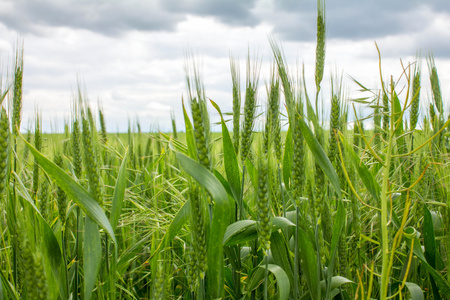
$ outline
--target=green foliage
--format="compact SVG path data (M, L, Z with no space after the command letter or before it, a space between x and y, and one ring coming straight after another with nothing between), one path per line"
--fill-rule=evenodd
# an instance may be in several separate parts
M248 62L242 122L238 62L231 59L233 110L224 113L214 101L209 102L199 72L187 73L189 114L183 101L184 132L158 133L141 131L138 120L136 133L130 124L128 134L107 134L103 109L94 114L80 89L65 134L41 133L40 115L36 115L36 127L26 138L18 139L21 116L23 63L20 50L11 73L11 88L0 92L0 219L5 226L0 244L0 299L196 299L412 299L444 299L450 292L450 221L449 122L434 59L428 61L432 100L426 114L420 111L422 71L419 64L402 67L402 77L387 83L380 77L380 88L371 89L354 80L366 95L354 100L354 114L350 115L348 93L331 81L331 96L319 95L324 82L326 33L324 3L318 0L316 63L313 87L307 86L304 72L295 79L290 72L279 42L270 39L274 62L267 90L267 106L258 91L260 61ZM220 132L212 132L208 107L211 103L219 115ZM33 154L35 165L19 159L29 154ZM3 109L4 99L11 99L11 109ZM315 89L315 98L310 102L307 90ZM98 132L93 117L98 115L100 127ZM327 117L321 110L329 106L331 110ZM256 119L266 123L258 127Z

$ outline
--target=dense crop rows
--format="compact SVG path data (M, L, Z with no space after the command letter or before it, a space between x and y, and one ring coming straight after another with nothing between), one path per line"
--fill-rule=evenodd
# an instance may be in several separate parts
M333 78L331 95L321 95L325 57L325 34L324 7L319 5L317 22L317 43L314 93L311 99L303 77L297 79L290 73L278 41L270 40L274 58L274 66L265 93L259 89L259 61L247 58L246 85L241 96L239 61L231 59L233 113L222 114L219 107L208 98L195 64L187 68L187 100L183 102L185 130L178 133L173 120L173 134L144 133L129 126L128 134L108 134L102 109L96 114L90 108L83 91L79 90L64 134L42 134L40 116L36 113L34 131L20 135L23 62L20 47L16 54L14 76L3 79L0 92L2 106L0 124L0 218L2 226L0 245L0 299L214 299L224 297L229 299L445 299L450 295L450 214L449 121L440 91L437 68L432 57L427 59L428 73L422 69L420 61L403 67L402 78L380 78L380 89L373 90L356 81L366 97L355 100L345 99L340 77ZM221 133L212 133L208 108L219 112ZM432 89L427 111L418 109L427 100L421 88L423 80L430 80ZM348 120L356 114L355 103L371 113L362 120ZM263 111L264 127L255 127L258 111ZM331 106L331 114L325 118L318 107ZM373 130L363 127L373 123Z

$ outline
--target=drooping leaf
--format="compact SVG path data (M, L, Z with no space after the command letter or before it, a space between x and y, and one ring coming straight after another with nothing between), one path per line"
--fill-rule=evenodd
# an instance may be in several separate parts
M268 264L268 269L275 277L277 282L278 288L279 298L280 300L284 300L289 298L290 288L290 284L289 279L285 271L279 266L272 264ZM260 268L265 268L265 266L260 266Z
M440 291L444 295L450 295L450 284L441 274L441 273L434 269L427 261L421 246L417 231L413 227L408 227L404 229L405 236L411 241L407 246L411 248L412 239L414 240L413 251L424 267L433 278L436 284Z
M273 264L268 264L268 271L272 273L275 277L277 281L278 289L279 299L288 299L290 291L290 284L289 279L286 273L280 266ZM263 282L265 270L265 264L259 266L259 267L253 274L250 280L248 287L248 291L246 299L249 298L249 292L254 290Z
M338 176L331 163L328 157L320 144L309 127L301 116L298 124L307 144L311 151L316 161L319 165L324 173L330 181L333 187L339 198L342 198L342 195Z
M229 185L232 191L234 197L238 203L240 203L241 187L241 173L239 169L238 159L234 150L234 146L224 119L219 106L215 102L211 100L212 105L216 108L221 118L222 134L223 149L224 159L224 163L225 171Z
M340 276L335 276L331 278L331 282L330 287L331 285L331 291L330 296L332 300L339 292L338 288L345 284L349 284L349 283L353 284L355 283L347 278ZM300 300L308 300L312 299L309 291L308 291L300 297ZM320 283L322 293L325 293L326 286L325 281L326 280L322 280ZM346 299L348 298L343 298Z
M340 276L333 276L331 282L331 290L337 289L338 288L344 284L351 283L355 283L347 278ZM325 283L322 279L321 283L321 287L323 291L325 287Z
M98 225L88 216L86 216L85 221L84 246L83 250L84 264L84 299L91 300L92 292L96 283L100 268L102 256L101 237L98 229Z
M406 286L410 294L411 298L411 300L425 300L423 291L417 284L410 282L405 282L405 286Z
M61 298L66 299L68 296L68 292L66 284L65 285L67 279L65 270L66 266L63 261L61 249L57 239L53 231L41 214L35 204L34 200L32 199L22 181L18 175L14 173L15 177L17 190L20 196L25 200L24 204L34 211L34 217L37 218L42 235L45 259L50 263L54 277L58 283L59 291Z
M181 152L184 154L188 155L188 149L186 145L179 141L173 138L173 137L161 132L158 133L163 137L163 138L169 142L169 146L172 150ZM174 147L171 147L172 146Z
M90 193L86 190L67 173L38 151L22 137L24 142L39 164L40 167L46 171L46 172L71 199L82 209L84 213L88 216L107 232L114 243L116 243L115 235L110 223L101 207L93 198Z
M257 238L258 236L256 221L252 220L241 220L229 225L225 233L224 238L224 245L229 246L238 244L246 242ZM283 217L272 217L272 226L271 230L274 232L280 229L285 228L291 226L296 226L292 222L287 219Z
M228 242L235 236L241 234L247 230L251 226L255 226L256 222L255 220L243 220L232 223L228 226L226 231L224 235L224 242L223 240L224 245L231 246L232 244Z
M349 155L351 161L358 173L359 177L373 198L379 203L379 197L381 188L376 180L370 171L367 167L361 160L355 152L352 147L342 133L339 133L339 136L345 148L345 150Z
M275 264L280 266L287 274L291 283L295 282L294 281L293 268L293 263L291 259L288 246L285 240L282 235L277 231L279 230L274 230L271 234L270 246L270 250L272 255L272 258Z
M207 279L207 292L213 299L223 297L224 289L224 268L223 245L223 238L229 222L230 208L230 204L227 193L218 179L208 170L196 161L181 153L176 154L178 161L185 171L195 179L209 192L214 201L214 207L212 219L208 233L207 244L207 260L208 264Z

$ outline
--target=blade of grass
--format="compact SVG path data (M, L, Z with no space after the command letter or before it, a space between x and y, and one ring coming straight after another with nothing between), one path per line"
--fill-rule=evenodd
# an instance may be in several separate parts
M238 161L230 135L224 119L220 109L218 105L214 101L210 100L210 101L214 107L218 112L221 118L222 134L223 149L225 173L234 197L239 205L240 212L243 209L240 197L241 191L241 174L239 168Z
M338 176L333 166L325 152L320 144L309 127L304 120L303 117L300 117L299 126L301 130L306 142L312 153L315 159L323 171L330 181L333 187L339 198L342 198L342 195Z
M207 286L208 295L213 298L218 298L223 297L224 289L224 270L223 247L223 238L229 221L230 209L230 204L227 193L218 179L209 171L197 162L181 153L177 153L176 156L178 161L185 171L200 183L210 194L214 200L214 207L212 220L208 236L207 247L207 261L208 265Z
M257 238L258 234L255 220L242 220L233 223L228 226L224 236L224 245L230 246L246 242ZM277 230L289 227L293 227L295 226L292 222L285 218L281 217L272 217L272 232L276 232Z
M298 233L298 241L300 260L300 264L304 273L311 297L313 300L317 300L321 299L321 295L320 282L318 281L319 275L319 270L317 267L317 257L313 245L310 241L306 233L301 229L297 227Z
M100 268L102 257L101 237L98 228L98 226L88 215L85 220L84 247L83 251L84 263L84 299L88 300L91 299L92 293L96 283Z
M333 228L331 246L331 256L327 271L327 276L326 295L325 299L330 299L331 285L331 280L334 269L335 259L336 261L336 255L338 247L339 239L345 224L346 212L342 200L338 200L338 206L336 215Z

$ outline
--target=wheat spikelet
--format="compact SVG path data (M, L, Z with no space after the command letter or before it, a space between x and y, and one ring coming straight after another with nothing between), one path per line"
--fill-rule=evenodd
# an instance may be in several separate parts
M326 33L325 14L324 1L318 0L317 3L318 10L317 21L317 39L316 50L315 73L315 81L317 93L320 91L320 85L323 78L325 62L325 47Z
M41 213L42 217L46 220L48 220L49 196L50 198L50 183L48 178L46 174L44 173L41 177L40 184L41 182L41 187L39 191L39 210Z
M82 164L81 143L81 135L79 122L77 118L74 119L72 126L72 149L73 159L74 173L76 177L76 178L81 179L82 173Z
M432 126L433 131L435 131L437 130L437 126L436 121L437 123L436 112L433 103L430 103L429 106L430 121Z
M57 189L57 201L59 217L63 228L66 222L67 201L67 196L63 190L58 186ZM64 163L62 155L59 153L55 155L54 160L55 164L61 168L64 169Z
M419 112L420 100L421 78L421 72L420 65L416 65L414 72L412 95L410 117L410 129L413 130L416 128L418 122Z
M175 116L173 110L171 112L171 116L172 130L174 139L178 139L178 134L176 124Z
M5 190L7 183L8 164L9 160L9 138L10 134L8 117L5 109L2 106L0 117L0 201Z
M63 148L62 153L67 157L73 156L72 155L72 150L70 146L70 134L69 123L65 118L64 125L64 133Z
M205 110L207 106L202 105L202 101L197 100L197 98L193 98L191 101L191 109L193 117L194 131L195 140L196 142L198 159L201 164L208 169L212 168L209 156L209 147L207 135L205 126L207 122L203 118L203 114L204 116L203 110Z
M428 62L430 74L430 79L432 91L433 99L435 105L439 114L440 114L441 117L443 113L443 103L440 86L439 80L437 72L437 69L435 65L434 58L430 55Z
M279 163L281 160L281 135L279 122L279 109L280 103L279 84L279 80L275 78L274 72L272 70L271 82L270 87L268 90L268 98L266 118L264 138L264 149L269 150L269 144L274 146L276 156Z
M239 62L231 57L230 59L230 63L232 82L233 107L233 143L236 154L240 153L239 152L240 139L240 127L241 105L241 98L240 81Z
M278 73L282 83L287 109L289 116L290 121L291 125L294 121L290 119L295 119L295 103L293 93L291 86L291 81L288 74L288 70L287 66L284 62L282 51L275 40L271 37L270 42L274 56L276 62L278 67Z
M27 147L24 148L23 159L24 163L27 163L29 154L29 148ZM31 130L28 129L27 132L25 139L28 142L26 143L31 143Z
M145 145L144 161L143 163L145 167L149 164L151 158L152 152L152 138L147 138L146 147Z
M339 273L343 276L348 276L349 272L349 268L348 267L349 263L348 258L348 252L347 235L345 229L341 234L339 240L338 248L339 254L339 262L338 267Z
M294 122L290 124L292 132L293 144L293 155L292 172L292 176L293 198L297 205L300 205L300 198L302 194L305 176L304 173L305 164L304 159L305 156L304 139L303 135L298 124L300 116L299 112L303 110L302 101L299 99L297 103L298 108L297 109L298 112L296 112Z
M38 113L37 112L36 117L34 136L34 143L36 150L41 151L42 147L42 141L40 128L41 126L40 117ZM32 193L35 198L36 196L39 185L39 163L35 160L34 159L33 170Z
M241 161L245 161L245 160L249 155L251 148L253 136L253 130L255 117L257 98L257 87L259 79L259 64L257 63L252 67L250 61L250 57L248 57L247 64L247 72L246 89L244 109L244 121L242 130L241 135L241 145L240 149L241 157Z
M202 194L201 188L192 183L190 190L191 210L191 227L192 237L195 242L193 245L195 251L194 256L197 272L201 279L203 279L206 273L207 267L207 243L206 222L204 205L202 199L203 195Z
M165 299L164 294L164 283L165 279L164 274L164 261L158 261L157 269L156 272L156 276L153 289L153 295L154 293L153 299L157 300L162 299L160 300Z
M205 91L200 76L201 75L194 64L192 77L194 82L192 84L189 72L190 72L188 67L186 65L186 72L187 74L186 79L191 107L193 121L195 142L196 142L198 160L202 165L208 169L211 169L210 142L210 128L209 117L207 109Z
M353 194L350 199L351 199L352 223L354 230L354 237L351 244L350 251L349 259L351 263L350 273L355 273L355 269L359 267L359 258L361 245L361 241L362 225L361 218L360 207L359 203Z
M336 169L337 163L337 145L336 134L340 129L340 99L338 95L334 94L332 97L331 109L330 122L330 132L329 141L328 156L330 160L333 164Z
M107 130L105 121L104 116L103 109L100 109L99 107L99 116L100 126L101 130L100 131L101 139L102 143L106 144L108 140L107 135Z
M21 116L22 104L22 93L23 71L23 48L19 48L16 52L15 65L14 79L13 102L13 111L12 124L14 136L18 137L17 136L20 131Z
M269 190L268 171L268 162L266 158L264 152L266 151L261 151L258 160L258 181L257 198L258 218L257 227L259 234L260 247L262 248L264 255L267 255L267 252L270 248L271 225L270 204Z
M48 299L48 289L46 276L42 257L38 248L37 250L36 244L32 245L27 235L24 220L18 220L18 232L20 236L20 249L21 283L23 284L23 288L26 292L27 299L46 300Z
M88 177L89 187L93 197L102 207L103 205L103 199L100 181L100 175L98 166L97 157L92 138L91 128L89 120L84 116L82 116L82 132L85 166L86 172Z
M137 165L135 149L135 142L133 130L132 131L132 126L129 119L128 126L128 132L127 130L128 136L128 152L130 160L129 161L130 167L135 170L137 169Z

